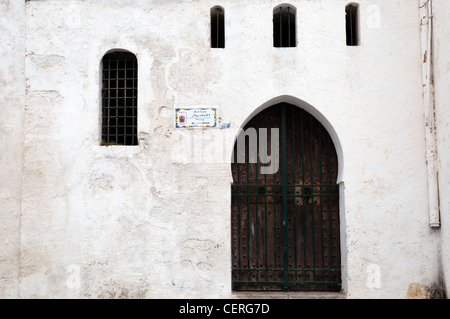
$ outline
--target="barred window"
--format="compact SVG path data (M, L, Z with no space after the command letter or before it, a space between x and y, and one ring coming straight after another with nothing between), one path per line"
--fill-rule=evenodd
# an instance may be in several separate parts
M273 11L273 47L296 47L296 11L295 7L288 5L283 5L276 7Z
M347 46L358 46L359 44L359 5L355 3L351 3L346 6L345 12L346 10L346 40Z
M113 52L105 55L102 60L102 127L102 140L101 145L138 145L137 130L137 120L138 112L137 107L138 77L137 73L138 69L136 56L129 52Z
M214 6L216 7L211 8L211 48L225 48L225 20L224 9L218 6Z

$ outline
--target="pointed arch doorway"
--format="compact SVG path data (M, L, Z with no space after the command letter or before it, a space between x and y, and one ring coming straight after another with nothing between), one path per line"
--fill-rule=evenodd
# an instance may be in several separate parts
M244 133L254 129L258 137L258 158L253 162L248 140L245 144L245 156L238 158L238 141L236 141L232 166L233 183L232 188L232 278L233 290L240 291L341 291L341 269L339 213L339 187L336 183L338 172L338 159L335 147L329 134L320 122L304 110L288 103L281 103L265 109L250 120L244 129ZM262 167L271 165L259 152L260 129L267 128L267 155L274 156L276 143L270 141L278 128L279 168L271 174L263 173Z

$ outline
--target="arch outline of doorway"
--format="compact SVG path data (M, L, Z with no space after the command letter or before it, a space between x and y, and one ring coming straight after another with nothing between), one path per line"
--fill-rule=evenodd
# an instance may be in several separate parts
M231 145L231 155L229 153L230 163L233 163L234 151L234 146L237 141L238 135L255 116L264 110L275 105L283 103L290 104L302 109L311 114L314 118L320 122L327 131L330 136L336 150L338 161L338 172L336 184L339 185L339 205L340 227L341 270L342 282L341 291L337 293L345 296L348 292L348 284L347 280L348 276L347 255L347 236L345 200L344 164L344 153L340 138L332 123L315 107L307 102L301 99L291 95L280 95L269 100L260 105L244 117L245 120L239 125ZM230 184L233 184L231 165L230 166ZM233 294L238 294L241 292L233 292ZM231 186L230 188L230 199L231 197ZM231 228L231 219L229 224ZM230 203L230 210L231 208L231 201Z

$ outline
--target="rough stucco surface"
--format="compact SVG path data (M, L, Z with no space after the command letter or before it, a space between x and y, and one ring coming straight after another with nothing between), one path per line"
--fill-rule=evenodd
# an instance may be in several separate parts
M0 281L0 296L4 298L14 298L18 295L19 273L20 222L21 196L22 130L23 112L25 93L24 64L25 44L24 38L25 34L25 4L18 1L0 1L0 54L1 58L0 69L0 143L1 147L0 156Z
M347 2L341 0L291 1L298 11L298 47L290 49L277 49L272 47L272 11L278 1L257 0L240 2L225 0L220 3L226 10L226 50L211 50L209 42L209 11L216 1L145 1L131 0L101 1L49 0L27 2L26 25L26 96L17 95L15 102L9 102L24 86L19 75L24 71L20 55L11 56L0 69L5 75L7 64L19 77L0 92L0 100L5 105L24 104L24 126L20 127L22 112L12 113L2 105L1 130L5 132L8 153L2 155L2 217L10 223L2 229L1 239L10 243L1 252L1 295L14 297L109 298L234 297L231 288L230 211L230 150L237 131L250 115L274 99L307 106L323 118L339 145L341 194L341 246L343 257L343 292L349 298L404 298L436 283L440 274L439 258L440 234L428 227L425 149L418 4L417 0L361 1L361 47L346 47L344 9ZM139 65L139 147L100 147L100 62L104 54L113 49L126 49L136 54ZM231 129L182 132L173 128L173 107L213 105L218 107L221 121L231 122ZM441 72L442 85L436 88L439 117L448 119L448 73ZM443 171L448 170L448 123L439 123L445 129L438 135L444 158L440 160ZM442 39L441 64L448 68L448 41ZM442 194L449 194L448 178L441 175ZM7 16L0 19L2 25L15 25ZM13 2L1 2L3 11L7 13ZM447 19L441 18L440 30L445 34ZM441 1L439 5L448 17L449 7ZM17 40L15 51L24 50L24 44ZM443 199L443 211L448 213L449 203ZM16 183L4 184L3 176ZM20 25L12 33L23 34ZM13 162L14 171L3 167ZM450 264L449 255L444 253L442 258ZM20 279L17 271L20 248Z
M443 273L446 287L450 287L450 255L450 228L447 226L450 222L450 128L450 30L450 1L441 0L434 2L434 20L435 36L433 45L435 58L434 63L434 74L436 97L437 140L438 144L438 152L440 160L440 171L439 176L441 213L442 229L442 255Z

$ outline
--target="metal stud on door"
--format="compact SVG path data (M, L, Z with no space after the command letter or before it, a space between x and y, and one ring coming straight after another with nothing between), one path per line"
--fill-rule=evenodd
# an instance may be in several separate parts
M238 162L237 145L235 145L235 157L232 166L233 179L232 192L232 271L233 289L244 291L339 291L341 287L340 243L339 226L339 188L336 184L337 176L337 157L335 148L327 131L314 117L305 111L290 104L283 103L270 107L257 115L245 126L244 131L253 128L258 132L262 128L267 128L268 151L272 150L271 128L279 129L280 164L278 170L272 174L261 174L261 167L266 166L267 160L259 156L255 164L250 159L249 142L245 143L245 161Z

